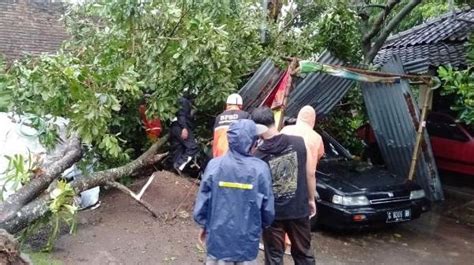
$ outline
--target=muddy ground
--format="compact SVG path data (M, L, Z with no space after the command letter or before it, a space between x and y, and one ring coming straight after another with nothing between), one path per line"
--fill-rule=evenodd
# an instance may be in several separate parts
M197 244L197 229L192 220L191 214L196 188L189 179L185 179L170 173L159 173L143 198L159 211L160 217L155 220L141 207L123 193L111 190L101 194L102 205L96 210L80 212L77 235L65 235L60 238L52 255L56 259L60 260L65 264L202 264L204 254ZM458 222L455 218L443 217L437 213L447 211L441 206L435 211L425 215L420 219L388 229L373 231L342 233L321 229L313 233L313 247L319 264L470 264L474 258L474 227ZM138 180L131 189L138 190L145 180ZM173 213L182 201L182 206L175 217ZM191 189L190 196L185 200L186 192ZM288 264L293 264L288 256ZM258 260L262 261L262 254Z

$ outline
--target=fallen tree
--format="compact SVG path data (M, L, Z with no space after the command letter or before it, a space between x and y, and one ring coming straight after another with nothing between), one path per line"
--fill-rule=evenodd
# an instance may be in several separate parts
M18 233L43 217L53 213L52 209L58 196L59 176L75 162L93 166L95 172L67 184L67 200L71 200L71 196L96 186L109 185L126 192L126 188L116 183L121 177L137 175L143 168L160 160L164 154L155 154L166 140L165 136L146 150L146 137L139 118L138 109L147 94L147 118L159 117L164 121L173 118L177 109L177 98L183 94L183 88L188 87L188 93L197 96L195 103L203 112L214 113L213 109L219 109L223 99L238 87L241 75L247 73L274 49L270 46L265 53L260 43L258 11L252 8L253 3L245 1L234 8L223 3L184 1L153 1L149 2L105 0L93 1L69 7L64 18L70 37L56 54L25 58L10 65L0 63L0 105L0 110L37 116L40 120L50 116L65 118L68 122L66 130L77 137L67 140L67 146L59 158L47 166L35 171L30 182L24 183L23 187L0 204L0 227L11 233ZM39 126L44 146L54 146L55 126ZM290 47L295 47L299 40L295 37L284 41ZM74 206L69 201L63 210L74 212ZM137 201L150 210L143 201Z
M0 203L0 223L4 223L9 220L11 220L21 207L28 203L46 190L52 182L60 176L65 170L69 168L75 163L81 159L82 155L82 151L80 141L76 136L67 141L66 147L63 151L59 160L55 161L42 170L39 170L39 174L32 176L32 180L6 199L6 200Z
M25 205L25 197L32 197L30 196L15 196L2 204L2 219L0 222L0 229L4 229L10 233L14 234L20 231L44 215L49 211L49 202L51 198L49 193L46 193L29 201ZM136 159L122 166L101 171L94 173L87 177L80 178L71 182L70 184L76 194L96 186L106 185L109 182L114 181L124 176L131 175L135 172L145 167L159 162L166 154L156 154L157 150L167 141L166 135L152 145L149 149ZM31 193L37 193L39 185L32 181L21 189L31 191ZM71 150L77 150L73 153L81 152L77 147ZM44 177L41 183L45 183ZM76 140L71 141L76 143ZM46 185L40 185L43 187Z

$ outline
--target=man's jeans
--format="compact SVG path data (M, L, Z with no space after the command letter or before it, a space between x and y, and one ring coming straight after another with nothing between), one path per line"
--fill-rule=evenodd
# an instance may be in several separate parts
M275 220L270 227L263 231L263 239L265 251L265 265L282 265L285 248L285 233L287 233L291 243L291 253L295 265L315 265L315 260L311 246L311 228L310 221L308 217L298 219L282 220Z

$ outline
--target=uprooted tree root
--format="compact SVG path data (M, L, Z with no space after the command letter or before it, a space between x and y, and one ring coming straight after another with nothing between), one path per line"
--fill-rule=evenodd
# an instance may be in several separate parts
M15 238L6 231L0 228L0 264L9 265L21 265L32 264L28 257L21 253L20 249L20 245L15 239Z

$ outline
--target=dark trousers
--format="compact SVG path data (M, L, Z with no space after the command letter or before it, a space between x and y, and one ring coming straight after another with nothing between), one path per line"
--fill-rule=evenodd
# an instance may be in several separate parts
M188 137L185 141L181 137L181 132L182 128L175 122L172 122L170 130L170 149L173 160L174 166L177 167L186 162L188 157L194 157L199 151L197 142L196 141L191 130L188 128Z
M270 227L263 231L263 237L265 257L265 265L282 265L285 248L285 233L287 233L291 243L291 254L295 265L315 265L315 260L311 246L311 229L309 217L304 218L287 220L275 220Z

